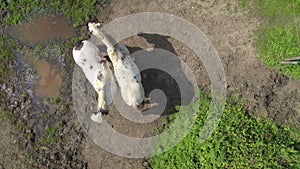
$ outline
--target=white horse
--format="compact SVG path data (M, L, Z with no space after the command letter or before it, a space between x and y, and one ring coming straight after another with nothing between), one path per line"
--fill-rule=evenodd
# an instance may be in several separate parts
M112 66L100 52L98 48L95 44L88 40L84 40L77 43L73 49L73 57L75 62L83 71L85 75L88 80L92 85L98 94L98 102L97 106L98 110L96 114L92 114L91 119L96 122L101 123L103 119L103 115L108 113L108 107L112 102L117 93L117 84L114 75Z
M134 62L133 57L132 59L128 50L124 45L120 44L113 45L107 38L100 29L100 23L89 23L88 26L91 33L104 43L107 47L107 52L109 57L112 62L114 69L114 74L120 87L121 95L123 99L128 106L132 106L138 110L142 110L144 107L144 101L145 97L144 90L143 86L141 82L141 75L139 70L137 66Z

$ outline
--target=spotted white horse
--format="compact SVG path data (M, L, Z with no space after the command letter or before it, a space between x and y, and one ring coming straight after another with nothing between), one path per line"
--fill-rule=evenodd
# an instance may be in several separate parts
M120 87L121 96L125 102L128 106L132 106L138 110L144 110L144 100L148 100L148 98L145 98L143 86L141 82L141 75L139 70L137 66L134 62L133 57L132 59L128 50L124 45L120 44L113 45L106 36L100 28L100 23L89 23L88 26L91 33L98 39L102 41L107 47L107 52L109 57L112 62L114 70L114 74Z
M96 122L101 123L103 120L104 115L108 113L108 107L112 102L117 93L117 84L113 72L113 68L110 62L108 62L104 56L100 52L97 46L92 42L88 40L84 40L77 43L73 49L73 57L75 62L83 71L86 77L96 91L98 95L98 105L97 103L98 111L92 114L91 119Z

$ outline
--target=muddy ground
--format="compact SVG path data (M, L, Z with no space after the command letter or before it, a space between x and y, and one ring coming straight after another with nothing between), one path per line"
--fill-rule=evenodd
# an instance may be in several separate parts
M0 168L27 168L31 165L41 168L140 168L149 167L145 159L131 159L117 156L110 153L97 146L85 133L80 125L73 107L71 84L74 64L70 52L71 48L63 49L64 55L57 55L61 59L46 58L49 62L54 63L63 73L63 82L60 89L60 95L61 101L57 104L52 103L49 99L37 98L31 86L35 81L36 75L29 64L23 64L22 57L18 57L11 67L16 70L11 84L2 85L2 89L9 96L6 102L1 102L1 107L12 113L15 118L12 124L6 120L1 120L1 137L1 146L2 155L0 159ZM121 1L111 0L103 8L99 8L99 16L94 19L106 24L113 20L129 14L148 11L170 13L185 19L199 27L208 37L220 55L226 73L228 97L232 96L247 100L246 107L249 114L254 115L258 118L268 117L280 122L300 128L300 83L294 80L267 68L259 57L254 47L255 43L253 32L264 20L248 14L233 0L227 1L223 0L204 2L197 1L161 0L153 1L127 0ZM205 69L201 62L188 47L175 39L158 36L145 37L135 36L122 41L133 50L141 48L145 49L150 47L163 48L175 54L191 68L196 77L199 88L207 92L210 92L210 83ZM155 128L163 124L163 120L158 120L143 127L136 123L131 122L122 117L118 112L113 111L108 117L109 124L113 124L115 129L122 133L132 135L144 137L155 134ZM54 136L57 140L50 143L41 142L40 139L52 137L46 130L59 126ZM86 26L83 26L76 31L78 36L86 34ZM31 99L22 101L24 90L28 92ZM24 44L19 45L25 48ZM22 55L22 52L15 55Z

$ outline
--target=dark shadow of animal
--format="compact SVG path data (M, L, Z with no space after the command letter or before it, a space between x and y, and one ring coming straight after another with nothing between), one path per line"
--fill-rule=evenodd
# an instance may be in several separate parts
M191 82L187 78L182 68L180 59L178 58L175 50L169 40L167 40L171 37L154 34L139 34L138 36L145 38L146 41L151 44L154 44L154 51L146 51L141 48L137 47L127 47L131 54L139 68L143 67L147 67L147 65L160 65L168 69L169 71L162 70L155 68L146 69L141 71L142 79L142 83L144 87L145 91L145 96L149 97L150 93L155 89L159 89L164 92L167 100L166 106L163 115L168 115L176 112L176 106L183 105L188 105L191 101L194 96L194 88ZM179 85L175 79L179 79L180 83ZM163 50L156 51L156 49L161 49ZM152 103L156 101L151 99ZM172 76L170 73L171 70Z

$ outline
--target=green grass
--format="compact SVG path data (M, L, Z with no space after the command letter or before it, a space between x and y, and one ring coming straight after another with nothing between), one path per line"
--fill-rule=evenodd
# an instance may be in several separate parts
M59 136L57 134L59 129L61 129L61 127L59 124L51 128L47 129L42 139L39 140L39 142L41 145L45 145L54 144L58 143L60 140Z
M255 0L249 1L243 0L239 0L242 5L243 6L250 10L250 13L254 14L264 20L260 28L256 29L257 44L257 48L260 56L268 67L284 74L297 80L300 80L300 65L284 65L279 63L284 59L288 58L300 56L300 0Z
M240 6L248 8L251 12L258 14L263 17L273 16L277 16L281 17L286 16L292 16L294 15L294 11L299 14L300 10L300 1L298 0L283 0L285 1L277 0L236 0L242 5Z
M104 3L107 1L105 0L43 0L39 1L35 0L10 0L9 3L4 1L0 1L0 8L2 12L5 16L5 23L9 25L13 25L22 22L25 18L33 13L38 13L42 14L49 13L63 14L74 23L74 27L84 24L97 15L95 8L95 4Z
M25 18L25 15L29 15L34 9L37 9L39 2L35 0L11 0L13 1L9 1L9 3L6 1L1 1L0 3L0 7L1 11L3 11L5 18L5 23L9 25L17 24L18 23Z
M260 38L259 38L257 43L261 58L263 59L265 64L274 69L298 80L300 80L300 65L284 65L280 63L283 59L293 57L300 56L300 46L295 28L293 25L285 25L287 26L279 25L275 25L277 26L266 28L261 28L257 34Z
M300 131L289 127L278 124L268 120L257 121L255 118L247 116L245 111L242 105L227 103L218 126L214 133L204 143L200 144L198 136L206 120L208 108L209 108L210 100L204 96L200 102L199 115L190 133L176 146L170 150L162 154L149 159L150 164L156 169L164 168L171 169L177 168L181 169L196 168L239 168L243 169L250 168L300 168Z
M0 115L0 120L8 120L9 122L13 122L17 119L15 117L8 113L1 110Z
M37 157L36 159L32 153L29 153L28 157L29 163L30 164L32 165L37 163Z
M14 43L11 38L1 36L0 39L0 78L2 82L8 81L9 79L9 75L11 74L12 70L8 67L12 61L15 57L13 54Z
M54 97L56 98L51 98L50 101L51 104L59 104L61 100L60 99L59 97Z

